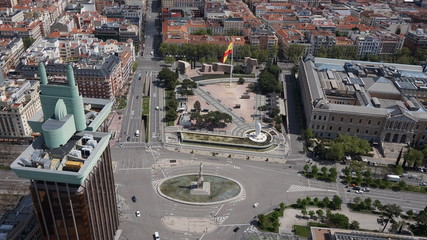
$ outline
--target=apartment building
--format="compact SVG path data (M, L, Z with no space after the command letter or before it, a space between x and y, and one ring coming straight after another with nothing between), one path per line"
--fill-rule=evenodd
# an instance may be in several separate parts
M334 138L339 134L348 134L376 142L389 142L404 143L417 142L422 143L427 141L427 114L424 95L412 96L404 92L405 88L418 89L423 92L427 82L427 74L421 66L355 61L321 58L316 58L309 56L301 60L298 83L302 92L301 96L304 109L304 122L308 128L312 128L317 137Z
M239 31L243 30L244 26L244 22L242 18L227 18L226 20L225 18L223 22L224 26L224 31L226 32Z
M407 47L413 51L414 51L418 48L425 50L427 50L427 31L421 28L420 28L413 31L409 31L406 35L404 46Z
M271 52L273 51L277 48L278 44L278 39L274 32L267 27L263 25L260 26L256 27L255 27L250 30L250 34L248 35L249 41L251 46L255 47L259 47L261 49L267 50Z
M120 92L123 86L124 81L121 61L119 57L115 55L93 55L82 59L74 65L75 80L81 93L84 97L104 99L114 99ZM64 81L66 70L66 64L48 64L46 67L46 71L49 77L58 81ZM28 79L40 79L37 75L37 66L33 65L21 65L17 70L18 76Z
M0 21L2 21L4 25L5 24L9 24L13 23L20 22L24 21L24 12L19 10L17 10L10 8L7 8L0 10Z
M0 39L0 52L6 54L9 56L7 60L11 62L11 68L15 68L19 64L19 60L24 51L24 46L23 42L21 38L13 38L11 39ZM8 72L10 68L8 69L4 68L2 69L4 73Z
M5 80L4 85L0 86L0 138L14 138L31 137L32 131L27 121L36 114L41 108L39 96L39 81L32 81L21 79L16 80Z
M5 6L3 7L11 8L17 5L18 3L18 1L16 0L0 0L0 6Z
M139 47L140 39L140 31L138 27L138 26L131 24L126 23L108 22L108 23L101 25L103 26L95 27L94 36L98 38L104 40L113 39L117 40L121 42L125 42L129 39L132 39L135 45Z
M8 24L0 25L0 38L13 38L17 36L23 39L28 38L34 39L35 40L42 38L41 31L41 22L39 21L29 21L27 22L21 22L13 24L14 25Z
M312 51L311 51L315 56L319 53L321 48L329 49L336 45L336 38L335 34L327 31L311 31L306 33L306 37L309 42L312 46Z

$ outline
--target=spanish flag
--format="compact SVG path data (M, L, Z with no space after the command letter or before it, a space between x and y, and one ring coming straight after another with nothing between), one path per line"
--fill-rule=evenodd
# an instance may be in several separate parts
M224 51L223 56L221 62L224 63L225 63L228 57L228 55L230 55L233 51L233 42L230 42L230 43L227 48L225 52Z

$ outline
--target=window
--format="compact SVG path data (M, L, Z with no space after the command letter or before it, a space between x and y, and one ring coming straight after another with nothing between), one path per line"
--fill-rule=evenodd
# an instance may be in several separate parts
M324 127L326 126L322 125L321 129L324 130Z
M341 116L340 121L343 122L344 118L342 117Z
M326 121L326 117L325 115L323 120Z
M354 118L350 118L349 122L352 123L353 119Z
M316 129L319 129L320 126L318 125L317 124Z
M333 115L331 121L334 121L335 117Z
M315 114L313 118L315 121L317 117Z
M347 132L350 132L351 128L349 128L348 127Z
M356 129L356 133L359 133L359 129Z
M365 130L365 134L368 134L369 132L369 130Z
M374 135L377 135L378 133L378 131L374 131Z
M330 125L329 130L332 130L333 127L331 126Z
M338 131L341 131L341 127L340 128L339 126Z
M419 125L417 123L416 128L417 129L419 129Z
M368 125L372 124L371 123L371 120L368 120Z
M378 127L381 123L381 121L378 121L377 124Z

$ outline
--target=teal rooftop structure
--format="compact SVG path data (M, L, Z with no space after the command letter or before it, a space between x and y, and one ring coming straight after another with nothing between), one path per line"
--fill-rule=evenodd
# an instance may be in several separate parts
M105 123L113 105L112 101L103 99L83 98L79 92L74 79L73 69L71 65L67 65L67 81L48 80L43 63L39 63L40 85L40 94L42 109L28 121L33 131L42 134L10 165L18 177L46 181L56 181L61 178L61 182L73 184L81 184L87 176L98 159L108 146L110 134L105 132L97 132Z

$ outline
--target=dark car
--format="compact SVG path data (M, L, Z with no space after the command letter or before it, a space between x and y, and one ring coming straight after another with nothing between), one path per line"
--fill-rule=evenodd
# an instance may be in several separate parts
M131 198L133 202L136 202L137 200L138 199L134 196L131 197L133 198Z
M130 141L130 136L128 136L127 139L127 141Z
M233 229L233 232L235 232L239 231L240 227L237 227Z

